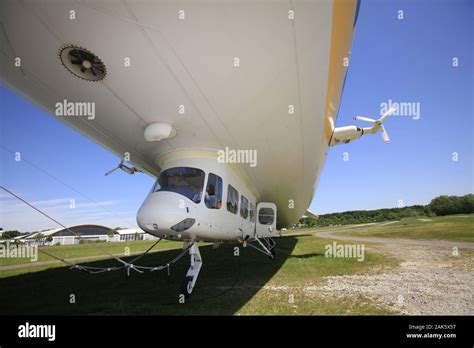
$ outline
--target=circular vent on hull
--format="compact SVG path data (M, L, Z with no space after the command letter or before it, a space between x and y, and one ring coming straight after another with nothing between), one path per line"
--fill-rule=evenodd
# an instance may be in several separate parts
M99 81L105 78L106 74L106 69L105 65L99 57L87 49L78 46L70 45L66 45L61 48L59 52L59 57L64 67L74 75L82 79L90 81Z

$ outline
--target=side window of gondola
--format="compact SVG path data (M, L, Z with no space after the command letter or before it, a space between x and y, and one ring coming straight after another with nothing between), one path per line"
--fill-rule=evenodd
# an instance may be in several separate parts
M249 218L251 222L255 223L256 220L255 215L255 205L252 203L250 203L249 206L250 207L249 210Z
M245 219L247 219L249 214L249 212L248 208L249 204L248 199L244 196L242 194L241 198L241 202L240 215Z
M205 198L205 203L208 208L213 209L220 209L222 204L222 191L223 187L222 178L212 173L209 173L206 191Z
M227 210L233 214L237 214L238 208L238 202L239 196L238 192L233 186L229 184L228 186L227 195Z

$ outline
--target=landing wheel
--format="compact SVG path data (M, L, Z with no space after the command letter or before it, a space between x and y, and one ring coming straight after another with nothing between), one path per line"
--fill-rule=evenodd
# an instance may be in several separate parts
M181 294L184 294L185 298L189 298L191 296L193 289L192 283L193 277L189 276L186 276L182 283L181 288Z

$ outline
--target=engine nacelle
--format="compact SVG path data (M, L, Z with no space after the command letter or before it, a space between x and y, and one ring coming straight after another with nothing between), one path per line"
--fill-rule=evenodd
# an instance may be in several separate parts
M333 135L331 139L330 146L332 146L342 144L346 144L360 137L364 134L364 129L353 125L353 126L338 127L334 129Z

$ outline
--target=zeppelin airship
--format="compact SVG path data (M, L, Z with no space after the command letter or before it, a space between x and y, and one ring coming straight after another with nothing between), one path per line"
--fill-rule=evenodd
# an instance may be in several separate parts
M184 290L190 296L203 263L196 242L202 241L215 243L234 242L252 245L265 254L274 258L274 236L277 229L297 222L303 214L307 215L330 146L347 143L365 134L381 133L385 141L390 141L381 122L388 114L377 120L360 117L359 120L373 122L371 127L335 127L358 16L359 2L355 0L190 1L116 1L96 0L60 1L7 0L0 2L1 83L43 109L51 115L117 155L121 160L116 168L131 174L142 172L157 178L137 214L137 224L145 231L162 239L181 240L190 247L191 266L186 276Z

